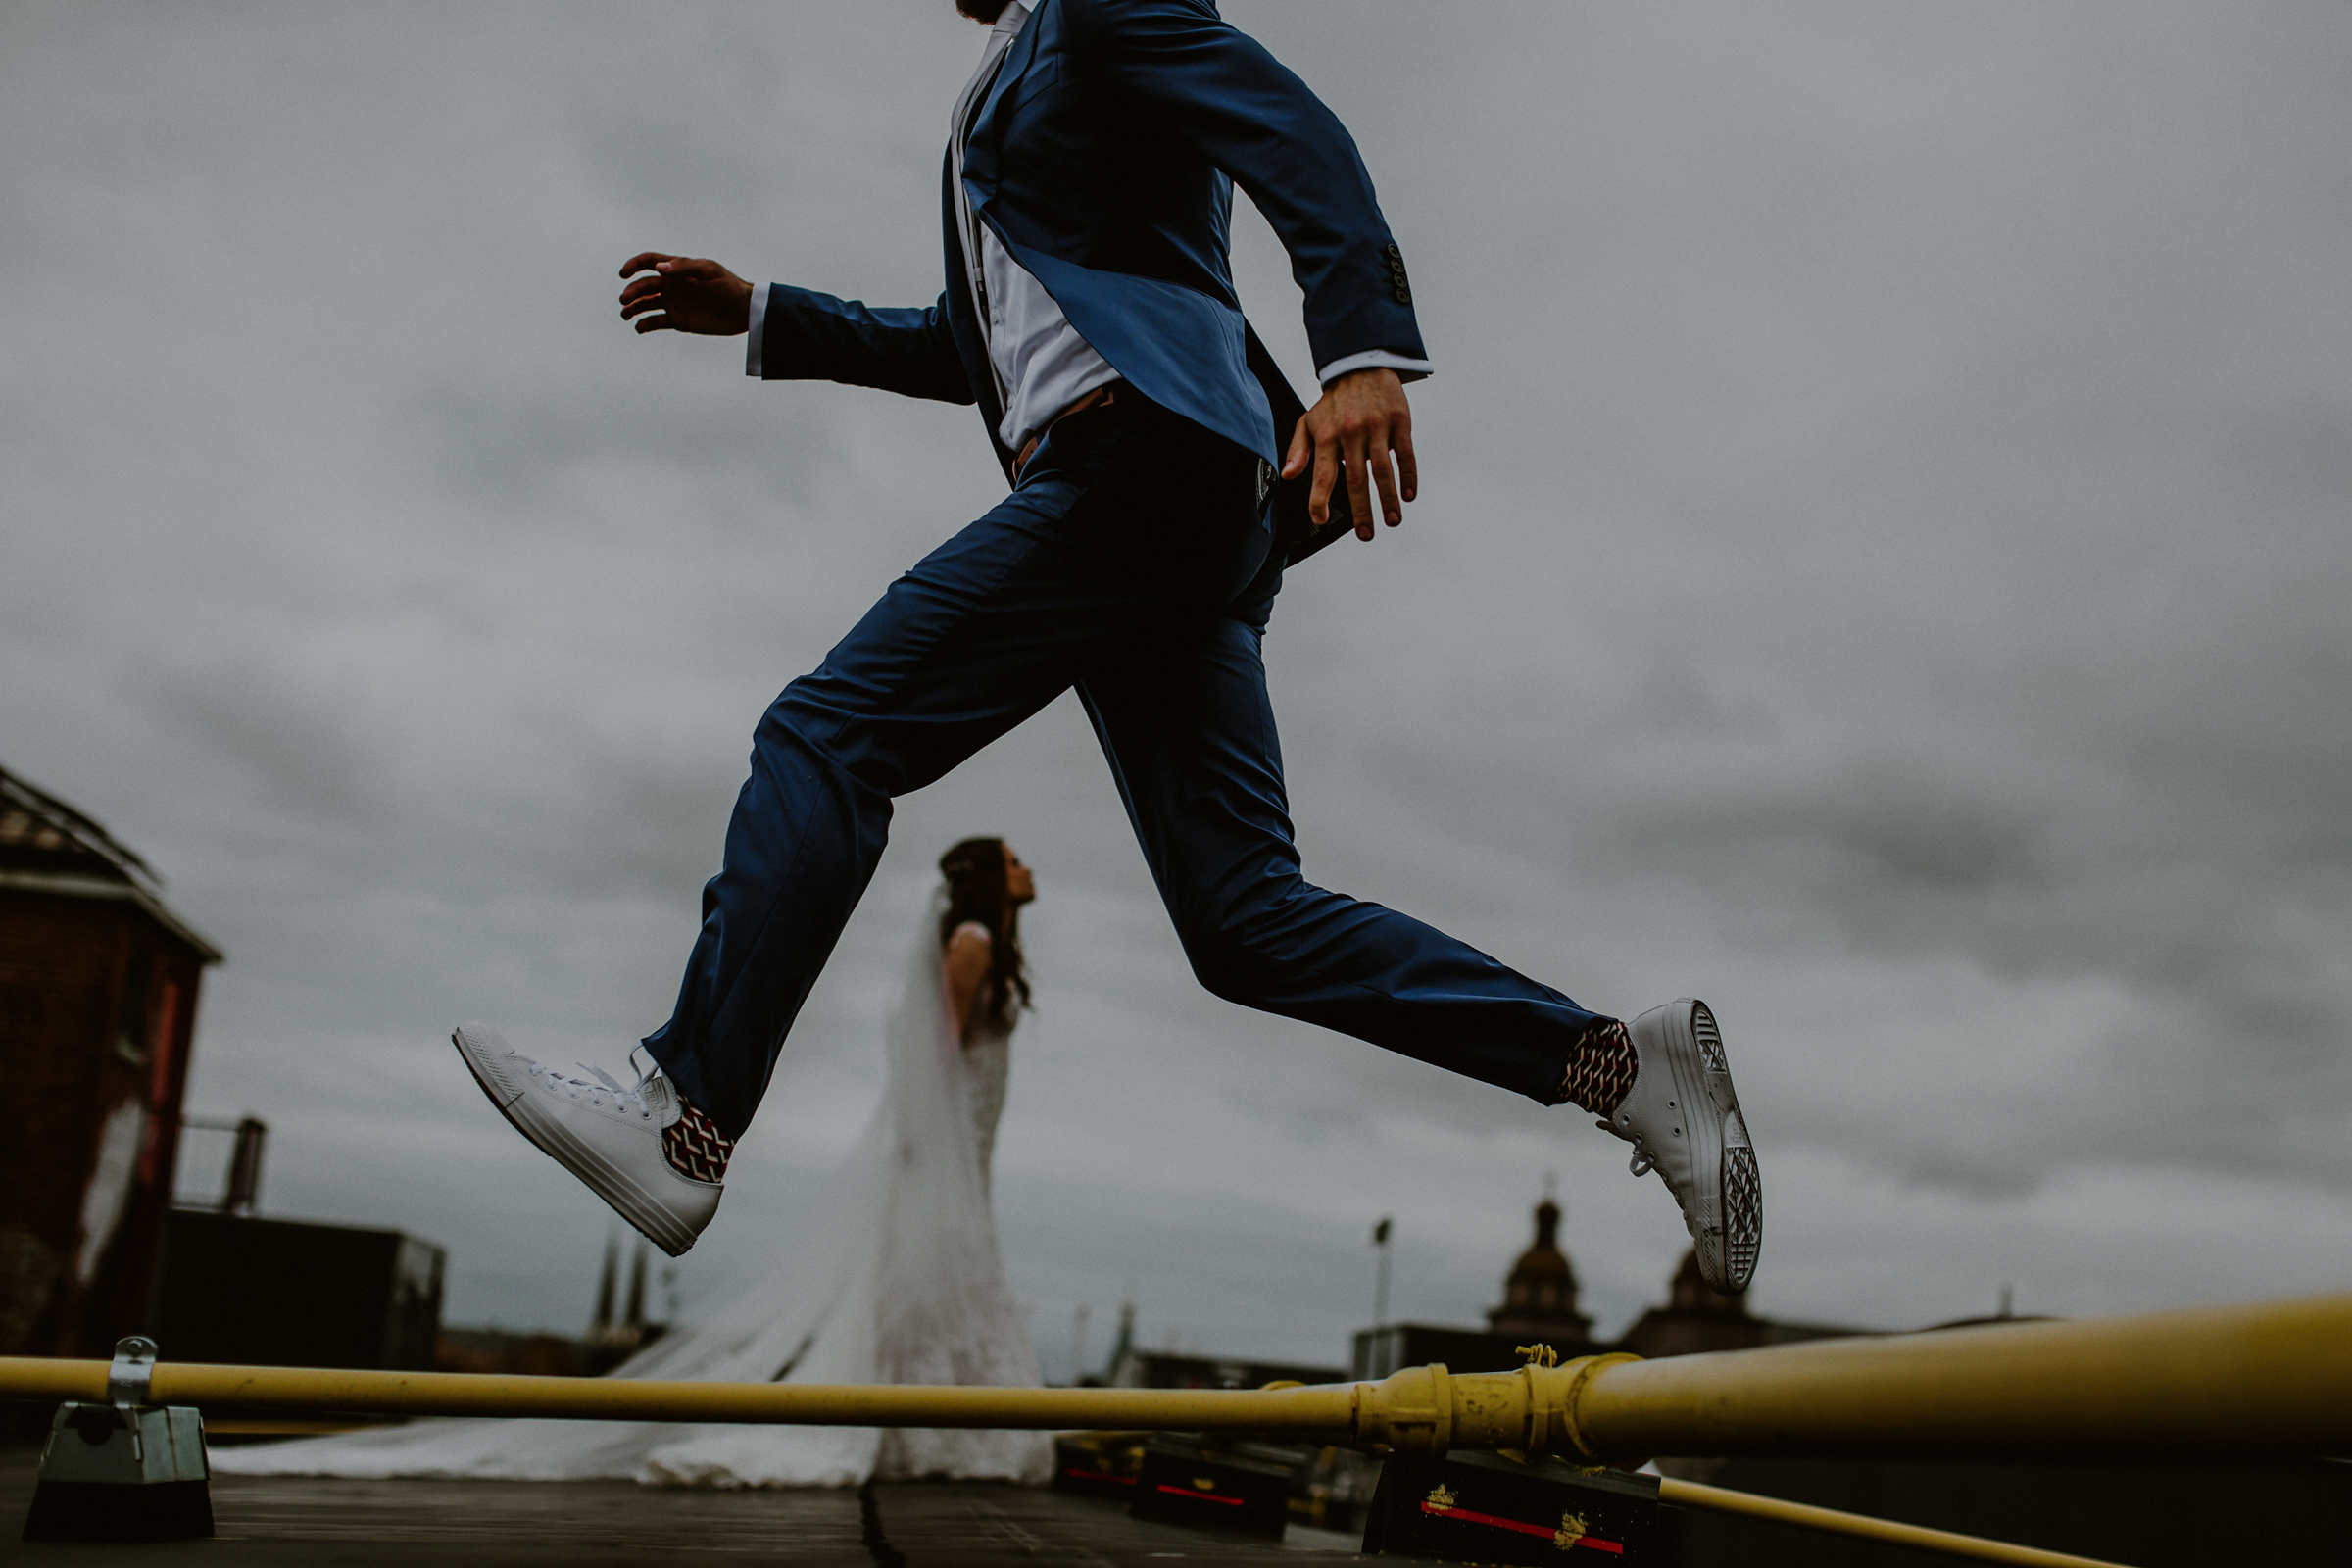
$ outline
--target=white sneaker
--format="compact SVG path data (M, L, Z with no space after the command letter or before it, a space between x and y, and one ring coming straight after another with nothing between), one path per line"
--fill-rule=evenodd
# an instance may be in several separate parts
M512 1124L536 1146L574 1174L626 1220L672 1257L686 1252L714 1216L724 1184L692 1179L671 1166L664 1152L663 1130L680 1119L682 1104L674 1089L658 1069L650 1070L628 1089L597 1067L580 1064L587 1078L574 1078L510 1049L496 1031L471 1023L460 1025L451 1038L478 1084Z
M1716 1021L1704 1003L1687 998L1643 1012L1629 1028L1640 1063L1636 1080L1613 1115L1598 1125L1637 1147L1630 1168L1637 1177L1658 1169L1681 1206L1701 1272L1710 1290L1733 1296L1747 1289L1760 1253L1761 1195L1758 1167L1733 1086Z

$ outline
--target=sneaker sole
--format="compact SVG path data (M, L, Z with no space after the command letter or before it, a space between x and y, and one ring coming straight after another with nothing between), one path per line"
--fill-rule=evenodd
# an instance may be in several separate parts
M1722 1233L1713 1248L1706 1237L1694 1233L1692 1239L1710 1287L1733 1295L1746 1290L1760 1256L1761 1217L1760 1174L1732 1081L1718 1024L1704 1003L1687 997L1655 1011L1664 1015L1653 1026L1663 1033L1663 1052L1680 1101L1689 1107L1711 1106L1712 1116L1686 1115L1685 1124L1690 1131L1694 1207L1717 1215ZM1731 1126L1738 1127L1738 1143L1726 1134Z
M1722 1113L1718 1127L1736 1123L1741 1142L1724 1138L1721 1178L1727 1274L1742 1292L1752 1278L1760 1256L1762 1208L1760 1172L1733 1084L1718 1024L1705 1003L1691 1000L1690 1027L1700 1058L1713 1080L1707 1092Z
M486 1072L484 1063L476 1054L485 1048L468 1039L462 1025L450 1038L475 1082L508 1122L533 1145L570 1172L632 1226L671 1257L681 1256L694 1246L698 1234L668 1215L640 1184L533 1104L526 1092L507 1102Z

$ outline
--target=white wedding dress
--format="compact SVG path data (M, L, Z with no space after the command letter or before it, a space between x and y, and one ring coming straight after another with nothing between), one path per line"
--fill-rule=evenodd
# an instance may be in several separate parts
M939 930L945 891L933 898L888 1027L889 1090L864 1134L818 1200L783 1229L775 1267L757 1285L715 1302L614 1370L612 1377L808 1383L1038 1386L1042 1380L1024 1320L1004 1278L988 1199L990 1159L1008 1068L1008 1029L961 1047L948 1016ZM1044 1433L465 1419L215 1451L214 1469L240 1474L565 1480L630 1478L656 1486L856 1486L869 1479L993 1479L1041 1484L1051 1476L1051 1442Z

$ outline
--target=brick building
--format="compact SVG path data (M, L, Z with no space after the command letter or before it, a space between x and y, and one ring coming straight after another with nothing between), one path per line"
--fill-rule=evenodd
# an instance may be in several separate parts
M144 1327L157 1250L170 1194L201 974L222 955L161 903L161 881L138 856L78 810L0 770L0 1079L10 1090L0 1102L0 1354L102 1355L119 1336Z

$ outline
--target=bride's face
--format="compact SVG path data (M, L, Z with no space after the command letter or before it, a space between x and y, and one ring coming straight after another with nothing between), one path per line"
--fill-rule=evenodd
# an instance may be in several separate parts
M1004 849L1007 897L1010 902L1017 905L1033 901L1036 896L1035 880L1031 871L1007 844Z

